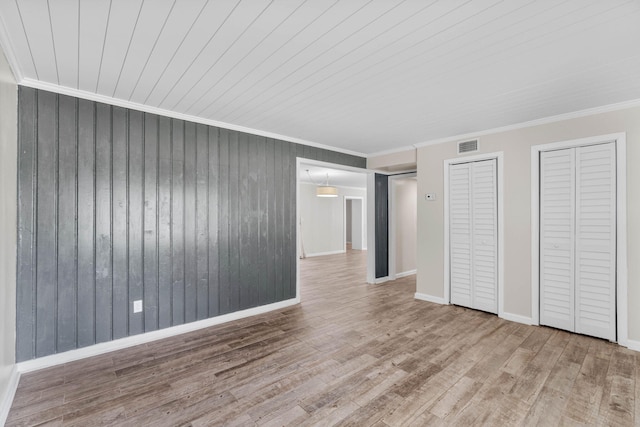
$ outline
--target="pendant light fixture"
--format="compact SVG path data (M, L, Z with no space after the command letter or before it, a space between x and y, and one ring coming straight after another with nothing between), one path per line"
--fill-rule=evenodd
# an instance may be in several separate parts
M329 185L329 173L326 174L326 181L325 185L319 185L315 183L311 177L308 168L306 171L308 175L310 180L317 186L316 193L316 197L333 198L338 197L338 192L337 188Z

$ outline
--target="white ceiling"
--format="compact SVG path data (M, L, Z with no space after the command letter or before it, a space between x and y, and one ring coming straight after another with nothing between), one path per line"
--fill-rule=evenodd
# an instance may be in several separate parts
M367 176L365 173L360 173L323 167L301 163L299 170L299 176L300 182L318 185L322 185L326 184L327 174L329 175L329 185L341 187L348 187L365 189Z
M321 1L305 0L4 0L0 2L0 17L5 28L0 33L2 43L24 84L46 83L185 114L363 153L371 153L427 141L640 98L640 0L508 0L342 0Z

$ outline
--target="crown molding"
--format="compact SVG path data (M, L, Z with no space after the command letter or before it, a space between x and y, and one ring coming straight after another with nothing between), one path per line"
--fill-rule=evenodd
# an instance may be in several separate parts
M477 138L486 135L500 133L536 126L562 121L615 111L637 107L640 107L640 99L633 100L586 109L573 112L556 115L515 124L483 130L476 132L456 135L413 144L413 148L418 148L473 138Z
M29 78L24 78L19 81L19 84L24 86L79 98L126 108L192 122L246 133L281 140L356 156L366 158L366 154L354 151L289 136L219 121L207 119L195 116L124 100L82 90L66 87Z
M410 146L405 146L376 152L368 154L366 154L367 159L380 156L385 155L393 154L402 152L413 151L417 148L416 147L412 145L408 145Z

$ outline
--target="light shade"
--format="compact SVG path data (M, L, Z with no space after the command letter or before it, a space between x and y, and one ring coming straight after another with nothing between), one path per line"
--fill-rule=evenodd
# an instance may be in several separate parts
M328 186L319 186L318 185L316 195L317 193L317 197L336 197L338 196L338 192L336 187Z

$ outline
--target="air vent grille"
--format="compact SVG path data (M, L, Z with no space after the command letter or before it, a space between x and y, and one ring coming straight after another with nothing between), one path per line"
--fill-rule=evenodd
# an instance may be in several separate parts
M460 154L478 151L478 140L476 139L474 140L464 141L458 143L458 154Z

